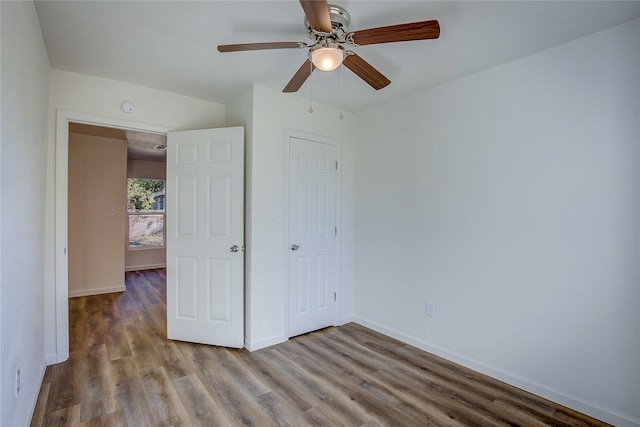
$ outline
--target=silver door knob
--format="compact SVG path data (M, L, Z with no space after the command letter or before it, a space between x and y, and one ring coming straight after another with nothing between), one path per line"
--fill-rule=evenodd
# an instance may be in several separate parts
M296 244L292 244L291 246L291 250L294 251L295 251L299 250L299 246Z
M230 252L234 252L234 253L239 251L239 247L237 245L233 245L230 249Z

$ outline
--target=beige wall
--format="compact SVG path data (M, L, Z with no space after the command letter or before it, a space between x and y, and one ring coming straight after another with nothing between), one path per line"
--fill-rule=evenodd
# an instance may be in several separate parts
M166 161L149 161L129 159L127 162L127 177L134 178L159 179L166 179Z
M162 268L166 266L166 248L148 249L139 249L129 250L127 242L125 240L125 271L131 271L158 268ZM127 178L166 179L166 162L148 161L129 159L127 167ZM125 222L125 232L127 225Z
M69 238L68 242L69 292L70 297L85 295L124 291L125 227L126 217L125 213L127 154L127 142L122 140L69 133L69 177L68 208Z

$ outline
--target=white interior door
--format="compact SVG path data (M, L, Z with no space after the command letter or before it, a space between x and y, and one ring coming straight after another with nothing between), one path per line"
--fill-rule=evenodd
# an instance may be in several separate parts
M244 128L224 128L168 133L166 196L167 204L167 322L169 339L240 348L244 346L244 257L243 253L244 143Z
M289 141L289 284L289 337L337 324L337 306L336 241L337 241L336 216L337 146L291 137Z

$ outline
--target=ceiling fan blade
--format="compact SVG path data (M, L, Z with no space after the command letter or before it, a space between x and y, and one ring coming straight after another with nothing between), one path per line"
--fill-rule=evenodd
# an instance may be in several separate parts
M288 93L297 92L304 83L308 78L316 67L307 59L294 75L283 90L283 92Z
M329 11L327 0L300 0L303 10L312 29L326 33L331 33L332 27Z
M278 49L301 48L306 48L307 44L303 42L268 42L264 43L250 43L240 44L218 45L217 49L220 52L229 52L246 51L259 50Z
M343 62L344 65L361 78L372 87L377 90L379 90L385 87L392 82L371 65L355 53L348 51L346 57Z
M440 27L437 20L425 21L401 24L356 31L347 34L345 38L348 44L355 46L361 46L365 45L407 41L431 39L438 39L440 32Z

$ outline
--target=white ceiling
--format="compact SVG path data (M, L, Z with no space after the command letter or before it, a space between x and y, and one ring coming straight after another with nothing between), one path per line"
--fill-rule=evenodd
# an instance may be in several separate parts
M306 58L306 51L297 49L224 53L216 52L217 44L282 41L308 41L303 24L303 11L298 1L234 1L37 1L36 5L52 68L104 77L222 103L227 103L254 83L281 90ZM441 33L440 39L358 47L353 49L393 82L386 88L376 92L348 70L344 70L341 90L340 71L314 73L297 94L287 95L308 97L312 85L313 100L355 112L540 51L630 20L640 18L640 1L392 1L334 0L335 4L345 7L351 15L351 30L433 19L440 20Z

